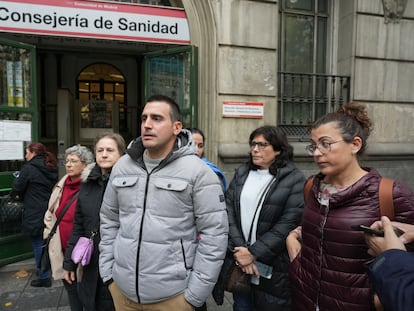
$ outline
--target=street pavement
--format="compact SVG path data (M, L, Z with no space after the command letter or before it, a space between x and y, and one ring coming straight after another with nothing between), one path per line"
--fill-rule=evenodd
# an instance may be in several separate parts
M32 279L36 279L35 266L34 259L27 260L5 266L0 268L0 311L10 311L14 310L25 311L70 311L67 295L61 280L53 281L51 288L37 288L29 286ZM207 302L207 307L208 311L232 311L232 299L230 294L226 293L224 304L218 307L210 296Z

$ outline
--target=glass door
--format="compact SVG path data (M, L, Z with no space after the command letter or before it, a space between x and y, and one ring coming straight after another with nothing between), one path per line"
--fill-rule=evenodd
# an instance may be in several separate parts
M183 118L183 127L197 127L197 71L198 67L197 60L197 47L188 46L151 53L145 55L145 99L152 95L159 94L168 96L174 99L180 107Z
M32 257L31 244L21 233L21 217L6 217L11 210L6 204L5 195L9 193L14 179L13 172L18 171L24 163L24 155L25 143L39 140L39 117L36 92L36 52L33 46L0 38L0 166L0 250L0 266Z
M3 151L0 156L0 173L18 170L24 161L24 144L31 141L37 141L39 137L39 118L36 94L36 56L35 47L22 43L4 39L0 39L0 147ZM4 186L0 176L0 184L3 188Z

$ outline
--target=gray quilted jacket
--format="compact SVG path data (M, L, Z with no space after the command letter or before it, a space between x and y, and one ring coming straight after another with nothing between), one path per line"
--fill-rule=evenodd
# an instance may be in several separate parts
M146 170L142 158L144 148L140 138L133 142L127 152L114 166L103 200L100 215L101 225L100 260L99 258L100 272L104 282L112 278L120 289L129 299L144 304L162 301L179 294L184 293L186 300L194 306L201 306L210 294L218 277L226 251L228 236L228 222L222 188L214 172L196 156L190 132L183 130L178 137L174 150L149 174Z

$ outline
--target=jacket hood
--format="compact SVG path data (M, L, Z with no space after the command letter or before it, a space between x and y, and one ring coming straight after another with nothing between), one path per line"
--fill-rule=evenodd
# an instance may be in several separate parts
M58 172L56 168L49 168L45 165L44 160L45 162L45 157L41 155L37 155L31 159L28 163L33 166L40 170L43 175L48 179L53 180L57 180L58 178Z
M81 178L82 182L87 182L88 178L91 174L92 171L96 165L96 163L94 162L89 164L83 169L83 170L81 174Z
M84 169L81 174L81 179L83 183L85 183L89 181L98 181L96 180L103 178L101 179L105 180L109 178L109 174L103 175L102 174L101 168L94 162L89 164L84 168Z
M183 128L177 137L172 151L166 157L162 162L166 163L184 155L196 155L196 149L194 141L193 141L191 132ZM142 137L139 137L133 141L128 148L126 152L131 158L137 160L141 160L144 152L146 148L144 146L142 142Z

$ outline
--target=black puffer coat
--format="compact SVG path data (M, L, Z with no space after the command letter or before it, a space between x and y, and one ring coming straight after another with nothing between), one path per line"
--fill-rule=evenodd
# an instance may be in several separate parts
M74 220L74 224L71 236L66 249L63 266L64 270L72 271L76 271L77 265L71 259L72 250L80 237L90 237L92 232L97 233L94 239L94 251L89 264L83 268L83 276L81 281L78 281L78 294L85 307L85 310L95 310L95 301L97 293L98 282L103 292L99 293L105 299L112 299L106 285L103 284L99 274L99 245L100 239L99 228L100 220L99 216L103 195L110 175L103 176L99 166L92 163L87 166L82 173L82 182L79 193Z
M16 194L23 198L24 208L22 220L22 230L25 235L35 237L42 236L44 227L43 217L48 207L48 203L53 187L58 179L58 174L57 169L47 167L44 162L46 157L37 155L25 164L21 169L18 177L13 181L12 195L15 196Z
M273 266L273 273L271 281L260 277L260 285L253 287L256 302L260 301L260 311L269 310L276 305L281 307L276 310L288 310L290 303L290 293L288 277L289 260L285 244L286 236L300 223L304 205L303 189L305 178L301 171L291 162L285 166L278 169L275 181L266 195L259 215L256 236L256 242L249 246L249 251L256 256L258 261ZM229 222L229 246L228 255L223 266L221 275L213 293L216 303L221 304L223 299L224 289L224 284L234 260L231 251L235 246L244 246L246 242L241 230L240 199L242 190L249 173L249 166L246 162L236 170L234 177L226 193L226 200Z

